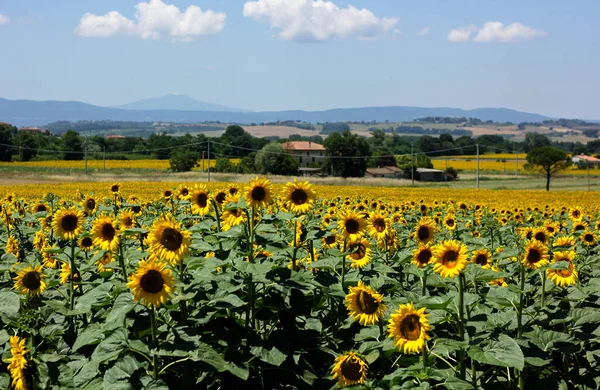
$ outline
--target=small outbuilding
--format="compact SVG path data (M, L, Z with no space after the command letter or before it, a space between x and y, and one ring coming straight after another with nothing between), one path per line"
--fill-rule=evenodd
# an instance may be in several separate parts
M444 171L435 169L423 168L417 168L416 170L417 174L415 178L420 181L446 181L446 175Z

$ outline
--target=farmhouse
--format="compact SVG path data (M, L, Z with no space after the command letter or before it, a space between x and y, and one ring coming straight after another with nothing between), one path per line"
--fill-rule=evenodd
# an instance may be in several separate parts
M587 163L591 166L596 166L600 163L600 159L594 157L583 155L577 155L573 157L572 158L572 162L576 164L582 161L588 162Z
M282 143L282 147L292 155L296 161L299 167L307 168L308 167L322 167L325 161L325 148L320 144L309 141L293 141L293 142Z

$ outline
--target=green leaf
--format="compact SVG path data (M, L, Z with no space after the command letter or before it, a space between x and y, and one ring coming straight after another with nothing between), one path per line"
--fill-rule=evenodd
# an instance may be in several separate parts
M80 348L84 346L98 343L105 338L104 332L99 324L91 324L82 331L77 338L71 349L74 352Z
M133 388L129 382L129 380L135 371L137 371L140 367L139 363L131 356L126 355L113 366L107 370L104 376L104 390L121 389L129 389Z
M0 317L10 319L16 317L20 308L20 297L16 293L9 291L2 291L0 294Z
M122 234L125 236L135 235L140 234L145 234L149 232L149 230L144 228L131 228L124 230Z
M118 296L115 300L112 308L106 319L104 326L104 330L112 330L123 326L127 313L133 309L136 304L133 302L131 292L124 292Z
M251 348L251 353L259 358L260 360L278 367L286 360L286 355L280 351L276 347L272 347L270 350L260 346L256 346Z
M82 386L98 376L99 373L98 364L94 362L87 361L79 370L75 375L73 379L75 387L79 387Z
M219 308L235 308L244 306L245 302L243 301L237 296L233 294L229 294L229 295L211 300L207 305Z
M127 330L123 328L118 328L105 338L96 348L92 354L91 359L92 362L100 363L114 359L126 348L128 334Z
M520 347L515 340L506 335L501 334L497 341L493 340L487 345L482 348L478 345L472 345L468 352L469 356L480 363L506 367L513 367L522 370L524 366L524 357Z

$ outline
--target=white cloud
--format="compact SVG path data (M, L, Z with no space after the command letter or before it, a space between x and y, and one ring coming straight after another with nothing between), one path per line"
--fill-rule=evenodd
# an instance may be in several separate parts
M430 32L430 26L427 26L422 29L416 32L416 35L419 36L424 36L429 34Z
M268 20L272 27L280 30L279 37L285 40L308 41L326 41L333 38L345 38L356 37L362 39L374 39L387 32L399 34L397 27L398 18L378 18L370 11L366 9L359 9L351 5L345 8L340 8L331 1L319 0L259 0L257 1L247 1L243 8L243 15L258 21Z
M459 42L471 40L477 42L500 42L505 43L517 40L523 40L532 39L538 37L542 37L548 34L544 31L530 27L517 22L505 26L500 22L487 22L480 29L473 25L466 27L462 27L451 30L448 34L448 40L452 42ZM472 34L475 36L471 39Z
M0 25L8 24L10 22L10 18L7 17L7 16L0 14Z
M225 13L214 12L210 10L203 11L199 6L191 5L183 12L176 6L163 3L161 0L151 0L147 2L141 2L136 5L135 21L130 19L115 11L111 11L104 15L98 15L87 13L82 17L79 24L75 30L75 34L86 37L105 37L121 35L137 36L143 39L158 39L166 36L176 40L189 41L201 36L218 33L224 28L226 17Z
M472 33L477 30L476 26L472 25L467 27L462 27L455 29L449 31L448 36L448 40L452 42L457 42L468 41Z

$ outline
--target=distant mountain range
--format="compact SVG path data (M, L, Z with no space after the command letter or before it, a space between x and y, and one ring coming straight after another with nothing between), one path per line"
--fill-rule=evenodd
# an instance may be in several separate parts
M102 120L178 122L185 123L216 121L245 124L291 120L315 123L352 121L403 122L413 121L418 118L431 116L454 117L468 117L499 122L539 122L553 118L541 115L502 108L484 108L469 110L454 108L433 108L398 106L386 107L342 108L319 111L303 111L299 110L252 112L245 111L201 110L180 109L178 108L208 104L199 102L181 95L167 95L166 97L136 102L118 108L112 107L102 107L74 101L49 101L11 100L0 98L0 122L6 122L18 126L41 126L55 121ZM147 107L141 109L131 107ZM214 105L224 109L226 107Z
M171 93L164 96L146 99L119 106L114 106L114 108L118 108L132 110L169 110L192 111L231 112L249 112L249 110L238 109L224 106L212 103L200 102L186 95L176 94Z

